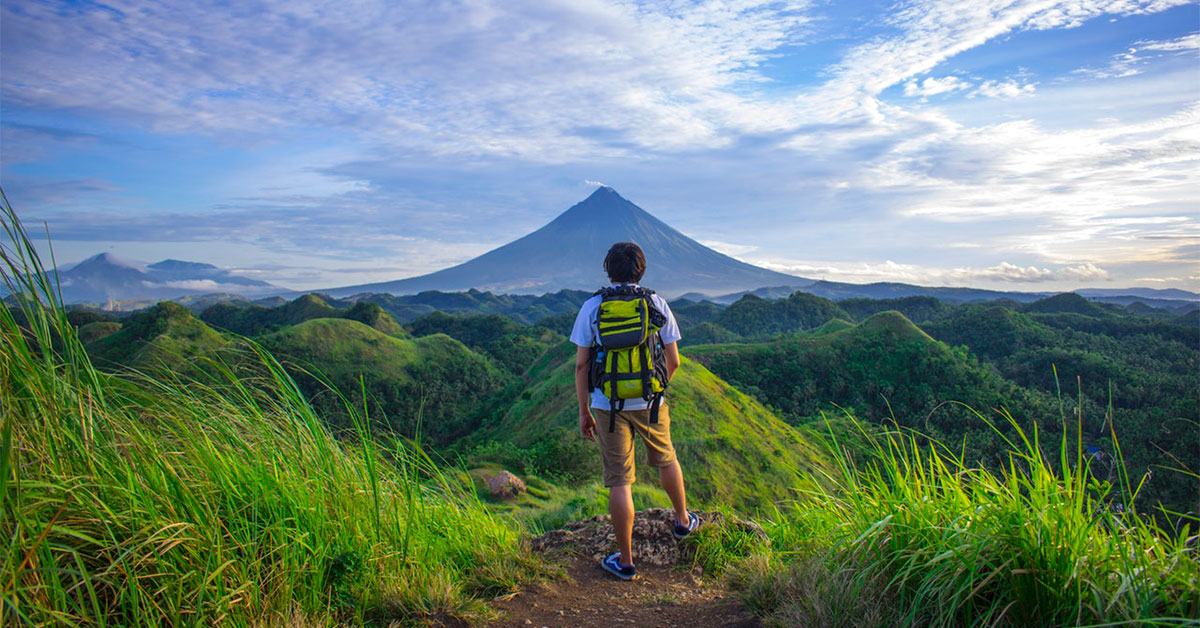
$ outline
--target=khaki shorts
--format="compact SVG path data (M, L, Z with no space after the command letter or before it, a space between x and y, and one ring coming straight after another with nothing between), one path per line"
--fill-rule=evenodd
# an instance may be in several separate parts
M595 436L601 448L603 459L604 485L610 487L632 484L635 480L633 437L635 431L640 434L646 446L648 462L652 467L664 467L676 462L676 455L670 438L670 421L667 403L663 402L660 406L657 423L649 424L649 409L616 411L614 431L609 433L610 411L592 408L596 424Z

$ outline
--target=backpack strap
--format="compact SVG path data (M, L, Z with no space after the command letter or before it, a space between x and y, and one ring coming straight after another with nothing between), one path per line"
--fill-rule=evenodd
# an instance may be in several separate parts
M663 386L663 390L655 395L651 403L648 424L656 424L658 421L659 409L667 387L665 383Z

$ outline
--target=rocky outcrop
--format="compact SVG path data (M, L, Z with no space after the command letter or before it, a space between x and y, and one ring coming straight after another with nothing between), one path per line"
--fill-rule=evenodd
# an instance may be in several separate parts
M689 559L690 548L685 544L681 545L673 536L674 510L654 508L636 512L633 533L633 548L636 564L670 567ZM573 552L598 560L616 550L615 534L608 514L568 524L565 528L548 532L531 540L534 552L547 553L557 551ZM702 528L711 525L735 526L759 538L764 545L770 541L759 525L751 522L728 518L722 513L691 511L699 517Z
M495 498L502 499L511 499L515 498L527 490L526 486L522 480L507 470L503 470L493 476L486 478L490 494Z

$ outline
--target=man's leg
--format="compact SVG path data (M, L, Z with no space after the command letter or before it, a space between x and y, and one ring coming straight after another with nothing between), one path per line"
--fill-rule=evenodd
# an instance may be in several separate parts
M666 466L660 467L659 472L661 485L670 498L675 512L676 523L686 526L690 523L686 507L686 498L683 475L679 462L675 461Z
M633 565L632 536L634 517L634 507L632 497L631 484L610 487L609 498L609 507L618 546L621 553L620 563L623 567Z

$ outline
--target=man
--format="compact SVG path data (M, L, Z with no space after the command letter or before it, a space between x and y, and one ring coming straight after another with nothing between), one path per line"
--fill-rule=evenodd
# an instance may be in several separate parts
M675 536L682 539L698 527L697 516L687 511L683 475L671 441L668 409L665 401L660 401L655 422L651 422L652 404L641 398L625 399L614 412L611 402L600 389L590 391L591 348L599 342L598 314L603 297L597 294L583 304L574 325L570 340L576 345L575 386L578 401L580 429L583 437L599 442L603 457L604 483L609 490L609 508L619 551L600 562L603 568L622 580L632 580L635 575L632 548L632 534L634 515L631 486L635 479L633 436L635 432L644 440L650 465L658 468L661 485L670 498L675 511ZM629 241L613 244L604 259L604 268L613 286L637 286L647 267L641 248ZM678 325L665 300L655 294L650 296L651 305L666 318L659 332L665 353L667 381L673 376L680 363L677 345L680 335Z

